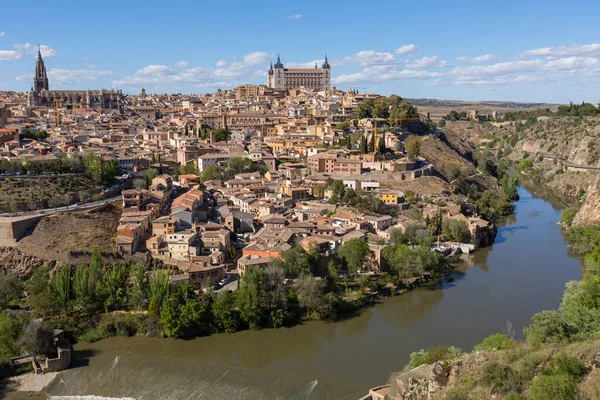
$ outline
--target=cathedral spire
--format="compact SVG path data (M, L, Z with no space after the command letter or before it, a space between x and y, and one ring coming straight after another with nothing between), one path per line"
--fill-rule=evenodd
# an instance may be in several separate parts
M277 63L273 66L276 68L283 68L283 65L280 60L280 56L278 52Z
M38 44L38 53L37 57L39 61L40 60L42 59L41 53L41 49L39 43Z

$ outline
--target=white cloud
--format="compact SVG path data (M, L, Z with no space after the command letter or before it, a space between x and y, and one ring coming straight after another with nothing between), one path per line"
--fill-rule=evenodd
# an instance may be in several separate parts
M598 59L591 57L579 57L571 56L573 57L560 58L548 61L545 65L543 69L550 70L579 70L588 68L594 66L598 64Z
M372 65L378 65L391 64L395 63L395 59L394 55L388 52L378 52L371 50L367 50L365 51L361 51L351 56L347 56L333 64L342 65L347 64L351 62L356 62L363 66Z
M413 44L409 44L407 45L402 46L395 50L395 54L404 55L416 55L418 52L418 47Z
M19 59L23 56L21 52L16 50L0 50L0 60L14 60Z
M54 84L74 84L92 81L96 81L99 77L104 76L111 75L113 71L107 71L91 69L83 69L73 70L53 68L48 71L48 80Z
M499 59L499 56L492 54L486 54L484 55L478 56L471 58L469 58L464 56L460 56L456 57L456 60L461 61L465 61L471 63L482 63Z
M56 55L56 50L46 45L41 45L40 48L40 50L42 57L47 58L52 57ZM34 51L34 54L37 55L37 51Z
M324 59L318 59L320 60L315 60L311 61L298 63L294 62L285 63L284 66L287 68L301 68L303 69L314 68L315 64L318 66L322 65L324 61Z
M455 67L452 74L463 76L498 76L517 73L540 72L554 70L583 70L594 66L598 64L598 59L591 57L567 57L547 61L541 60L521 60L495 64L487 66Z
M29 43L19 44L14 45L15 50L0 50L0 60L15 60L20 59L24 56L28 55L37 56L37 46L34 46ZM40 50L42 57L47 58L52 57L56 55L56 50L52 48L47 45L41 45Z
M249 65L256 65L268 62L271 58L271 57L268 53L264 52L253 52L245 55L244 55L243 59L243 63Z
M334 83L339 84L370 83L376 83L395 80L406 79L419 79L440 78L444 74L437 72L423 71L419 71L407 69L401 70L396 69L395 66L385 65L381 65L363 69L361 72L351 74L341 75L334 79Z
M479 86L484 85L510 85L507 87L511 87L515 84L529 83L536 82L540 82L545 81L549 79L548 77L532 75L520 75L516 76L508 75L486 78L463 76L457 78L454 83L456 85L475 85Z
M303 18L301 14L295 14L293 15L289 15L287 18L290 20L295 20Z
M113 86L147 87L164 85L174 87L185 87L182 85L191 85L200 88L230 87L236 84L265 75L267 70L264 64L271 58L267 52L253 52L245 54L241 61L235 60L231 62L221 60L216 63L216 68L191 67L187 64L177 63L173 66L160 64L153 64L140 69L133 74L113 81Z
M5 32L3 31L0 32L0 37L4 36L5 34Z
M566 46L554 47L548 47L529 50L522 52L517 56L524 57L534 56L538 57L540 56L553 57L578 56L592 56L596 57L600 56L600 44L598 43L584 45L574 44Z
M415 60L411 62L407 62L407 68L428 68L447 67L448 65L447 61L442 59L437 56L427 56L422 58Z
M167 75L171 73L171 67L166 65L153 64L147 66L142 69L137 71L135 75Z
M185 61L180 61L176 63L175 66L181 68L187 68L189 65L189 63Z

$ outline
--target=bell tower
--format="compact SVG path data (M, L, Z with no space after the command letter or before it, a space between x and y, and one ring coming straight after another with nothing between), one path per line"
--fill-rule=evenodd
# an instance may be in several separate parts
M40 48L38 44L38 53L36 63L34 79L34 84L33 89L35 93L39 94L43 90L49 90L48 79L46 69L42 58Z

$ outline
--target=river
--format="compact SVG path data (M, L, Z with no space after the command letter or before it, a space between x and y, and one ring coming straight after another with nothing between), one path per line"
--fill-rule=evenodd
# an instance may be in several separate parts
M250 331L184 340L142 338L111 338L92 345L76 345L75 349L80 359L54 382L49 390L51 399L100 398L96 396L143 400L170 399L357 399L374 386L385 383L391 372L401 369L407 362L411 352L441 344L458 346L467 351L489 334L502 331L509 320L518 338L534 313L557 307L567 281L581 279L581 261L567 252L567 245L556 222L560 220L561 204L554 198L539 197L520 187L515 213L500 224L495 245L478 251L460 267L454 281L442 283L438 289L422 288L403 295L387 299L354 317L336 323L314 322L285 329Z

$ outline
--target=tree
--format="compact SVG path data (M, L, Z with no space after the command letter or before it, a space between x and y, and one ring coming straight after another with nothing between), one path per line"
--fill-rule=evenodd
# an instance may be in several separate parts
M84 203L90 200L90 196L91 197L89 192L85 190L82 190L78 192L78 197L80 202Z
M367 141L364 135L364 133L362 134L361 135L360 150L362 154L366 154L368 151Z
M122 307L126 302L126 284L128 276L124 263L118 263L105 270L103 284L106 295L105 306L113 305L118 309Z
M236 301L236 306L239 310L241 319L246 323L249 328L254 329L258 329L262 327L264 315L264 311L261 304L262 287L264 278L264 273L262 269L258 268L249 268L246 272L240 282L239 288L237 292Z
M446 173L448 181L453 181L459 178L462 174L462 172L459 166L455 164L450 164L447 169L447 173Z
M338 255L347 263L349 270L351 274L355 275L358 271L363 265L366 259L370 252L369 246L366 242L358 238L348 240L348 241L342 245L338 251Z
M415 161L420 154L421 144L421 140L416 136L413 135L408 137L405 141L405 149L408 157L410 161Z
M294 288L297 294L299 305L307 310L307 314L309 315L321 305L324 292L323 282L319 281L308 275L304 275L297 279L294 285Z
M210 165L206 167L205 167L203 171L200 173L200 177L199 181L203 183L208 181L222 179L222 175L220 167L216 165Z
M169 274L168 270L155 270L151 277L149 282L150 292L150 300L154 303L156 307L160 308L168 297L170 290L170 285Z
M494 221L500 216L504 216L509 214L512 212L513 208L512 202L508 198L503 192L499 192L490 189L485 191L482 195L476 202L480 212L487 220Z
M214 327L216 332L221 332L232 333L239 330L240 323L238 314L234 309L235 305L233 295L228 291L221 291L216 297L212 304L212 311L214 319Z
M283 252L281 262L284 272L286 278L293 279L301 275L309 274L311 270L311 261L307 252L300 246L295 245L289 250Z
M11 301L18 299L21 295L23 285L20 280L16 276L5 271L0 270L0 310L4 310L8 306Z
M511 200L517 200L519 196L517 191L519 180L519 176L515 174L509 175L511 174L505 174L500 181L502 188L502 190L506 197Z
M468 227L466 221L449 218L443 220L442 225L442 233L450 240L451 240L463 243L467 243L471 238L471 234Z
M386 152L386 148L385 144L386 142L385 135L385 131L383 134L378 140L377 150L379 154L383 154Z
M330 186L333 195L340 199L344 196L345 192L345 187L343 181L339 180L334 180Z
M127 296L130 308L135 309L143 309L149 297L149 283L146 271L146 266L142 263L136 263L130 268L127 289Z
M145 179L141 178L137 178L133 180L133 185L136 190L140 191L147 188L147 183Z
M150 168L144 171L144 178L146 181L146 187L150 186L151 183L154 178L158 176L159 172L158 169L154 168Z
M189 131L188 126L186 123L184 130L184 136L189 136Z
M336 129L337 129L341 130L345 132L349 130L350 128L350 124L348 122L344 122L336 125Z
M196 162L190 162L185 165L178 168L178 174L180 175L191 174L195 175L199 175L199 171L198 166Z
M62 309L66 309L70 300L71 296L71 275L69 267L64 266L53 274L53 286L56 299L57 303Z
M23 332L20 339L20 343L25 353L31 354L35 357L44 356L49 356L56 352L53 330L48 324L38 319L33 319L23 328Z
M229 130L221 128L220 128L215 131L215 140L219 142L220 141L228 141L231 135L231 133Z

